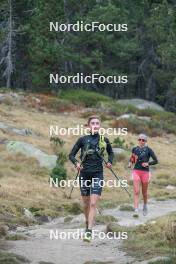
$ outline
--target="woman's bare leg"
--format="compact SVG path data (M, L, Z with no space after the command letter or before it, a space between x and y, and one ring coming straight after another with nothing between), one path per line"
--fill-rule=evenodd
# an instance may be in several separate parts
M138 180L133 180L133 184L134 198L134 208L137 209L139 205L139 201L140 187L140 181Z
M148 189L148 182L143 182L142 185L142 192L144 204L147 204L148 197L147 193Z

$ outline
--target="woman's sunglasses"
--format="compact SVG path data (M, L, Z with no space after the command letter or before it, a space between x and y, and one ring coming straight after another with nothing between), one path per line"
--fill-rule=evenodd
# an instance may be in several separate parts
M138 139L138 141L146 142L146 140L144 139Z

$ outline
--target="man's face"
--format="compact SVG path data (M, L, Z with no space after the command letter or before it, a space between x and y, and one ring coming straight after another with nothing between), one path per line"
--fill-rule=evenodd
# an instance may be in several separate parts
M95 118L91 119L91 120L89 124L89 127L92 134L94 134L98 133L99 130L101 126L100 120L96 118Z

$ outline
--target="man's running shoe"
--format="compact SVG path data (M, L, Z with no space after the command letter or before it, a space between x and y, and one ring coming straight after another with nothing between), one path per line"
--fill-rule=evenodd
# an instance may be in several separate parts
M84 235L83 241L87 242L91 242L92 236L92 230L88 229L87 229Z

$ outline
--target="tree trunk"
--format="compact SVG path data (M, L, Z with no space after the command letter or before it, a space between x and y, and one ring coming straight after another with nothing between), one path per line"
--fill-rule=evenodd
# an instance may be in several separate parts
M7 68L7 77L6 86L7 88L11 88L11 75L13 70L12 61L12 29L13 31L12 22L12 4L11 0L9 0L9 27L8 42L8 46L7 63L8 63Z

